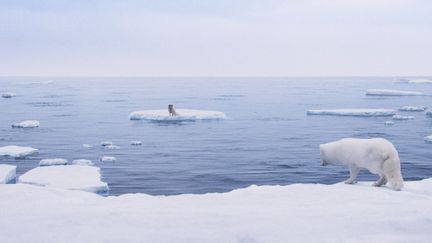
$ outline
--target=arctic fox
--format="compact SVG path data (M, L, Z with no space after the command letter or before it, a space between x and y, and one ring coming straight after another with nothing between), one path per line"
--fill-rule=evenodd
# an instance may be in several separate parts
M377 186L385 185L388 181L394 190L400 190L403 186L403 179L401 173L401 168L398 153L392 143L385 139L381 138L365 139L346 138L340 140L320 145L320 154L322 165L334 164L345 165L349 166L350 172L350 178L344 182L347 184L351 184L355 183L359 170L362 168L368 169L372 173L380 176L378 180L372 185Z

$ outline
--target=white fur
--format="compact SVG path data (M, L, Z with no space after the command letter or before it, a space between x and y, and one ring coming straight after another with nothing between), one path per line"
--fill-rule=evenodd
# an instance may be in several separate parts
M336 141L320 145L320 154L322 165L334 164L339 165L347 165L350 169L350 178L344 182L350 184L355 183L359 170L362 168L368 169L372 173L380 176L379 180L374 183L374 186L378 186L385 185L388 181L394 190L400 190L403 186L403 179L401 173L401 168L398 153L392 143L385 139L381 138L365 139L346 138Z

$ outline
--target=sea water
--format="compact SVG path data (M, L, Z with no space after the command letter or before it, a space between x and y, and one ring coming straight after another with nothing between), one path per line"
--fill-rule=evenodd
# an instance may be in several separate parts
M393 126L384 125L392 117L359 117L309 116L305 113L310 109L366 108L396 109L403 106L427 106L432 108L432 96L406 96L382 97L365 95L366 89L393 89L415 91L432 94L432 84L412 84L396 82L393 77L335 78L190 78L110 78L2 77L0 81L0 92L14 92L17 96L10 98L0 98L0 146L12 145L29 146L39 149L39 153L22 159L0 157L0 163L17 165L18 176L38 166L39 161L46 158L89 159L101 168L103 180L109 184L111 195L140 192L156 195L167 195L189 193L223 192L252 185L285 185L295 183L335 183L348 178L347 168L336 166L321 167L319 157L319 144L347 137L367 138L382 137L392 141L401 155L403 177L407 180L416 180L432 176L432 144L425 143L423 137L432 134L432 119L425 116L424 112L397 112L402 115L414 115L414 120L393 120ZM229 119L216 121L154 122L129 120L128 115L134 111L153 109L167 109L168 104L174 104L176 108L223 111ZM40 120L40 127L28 129L12 128L12 124L25 120ZM360 174L360 180L376 180L376 176L365 171ZM118 149L110 149L100 145L105 141L112 141ZM115 156L115 161L100 162L101 156ZM142 145L132 146L130 141L141 141Z

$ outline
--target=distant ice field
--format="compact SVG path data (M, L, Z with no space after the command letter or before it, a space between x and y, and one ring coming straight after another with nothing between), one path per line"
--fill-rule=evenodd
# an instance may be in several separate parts
M432 144L426 137L432 134L432 117L425 114L431 109L413 111L415 107L432 107L432 84L425 82L395 82L394 77L342 78L60 78L52 77L30 78L2 78L0 80L0 93L15 93L14 98L0 98L0 148L12 145L21 147L7 147L0 158L0 164L16 165L17 177L37 167L42 159L61 158L70 162L82 159L89 160L101 169L102 181L108 183L110 195L140 192L157 195L193 193L224 192L253 185L285 185L295 183L335 183L349 178L346 168L334 166L320 167L318 145L346 137L368 138L383 137L394 143L399 152L402 162L402 172L406 180L416 180L432 177ZM206 117L217 115L218 119L180 119L166 118L168 104L173 104L177 110L205 111ZM133 112L158 110L157 119L129 120ZM22 129L12 128L11 124L34 119L42 125L33 129ZM385 95L392 91L417 91L428 95ZM363 111L392 111L386 116L363 116ZM309 110L337 112L332 115L307 115ZM363 171L358 180L376 180L375 176ZM365 90L382 90L376 95L366 95ZM415 116L415 119L391 119L394 112L401 118ZM37 149L37 153L22 151L22 147ZM356 113L346 116L338 114L342 110ZM101 146L108 140L112 145ZM220 119L222 112L228 119ZM115 157L110 161L101 159ZM413 81L423 77L412 77ZM204 113L193 113L192 117Z

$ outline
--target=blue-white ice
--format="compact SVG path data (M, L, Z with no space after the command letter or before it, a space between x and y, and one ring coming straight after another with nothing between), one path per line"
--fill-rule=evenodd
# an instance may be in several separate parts
M10 145L6 146L0 147L0 156L7 156L17 158L25 157L38 152L38 149L37 149L31 147L17 146L13 145Z
M15 179L16 175L16 166L14 165L4 164L0 164L0 184L5 184Z
M69 162L65 159L61 158L53 158L49 159L44 159L40 160L39 165L40 166L45 166L62 165L67 165L68 163Z
M209 120L214 120L227 119L226 115L222 112L218 111L198 110L186 109L176 109L178 116L170 116L167 109L161 110L148 110L138 111L132 112L129 116L129 120L137 120L160 121L186 121Z
M431 135L424 137L425 142L428 143L432 143L432 135Z
M36 120L26 120L18 123L12 124L12 127L15 128L35 128L40 126L40 122Z
M420 111L424 111L428 108L424 106L403 106L397 109L400 111L415 112Z
M94 164L91 160L85 159L76 159L74 160L73 160L71 164L75 165L90 166L94 165Z
M6 93L3 93L0 95L4 98L12 98L12 97L16 96L16 94L12 92L4 92Z
M397 90L383 89L369 89L366 91L366 95L371 96L419 96L424 95L422 92L414 91Z
M390 116L396 115L396 111L392 109L320 109L318 110L308 110L307 113L309 115L322 115L343 116L352 116L369 117Z
M395 120L412 120L416 118L413 116L409 116L397 114L393 116L392 119Z
M105 156L101 157L100 161L105 162L112 162L116 161L116 158L113 156Z

